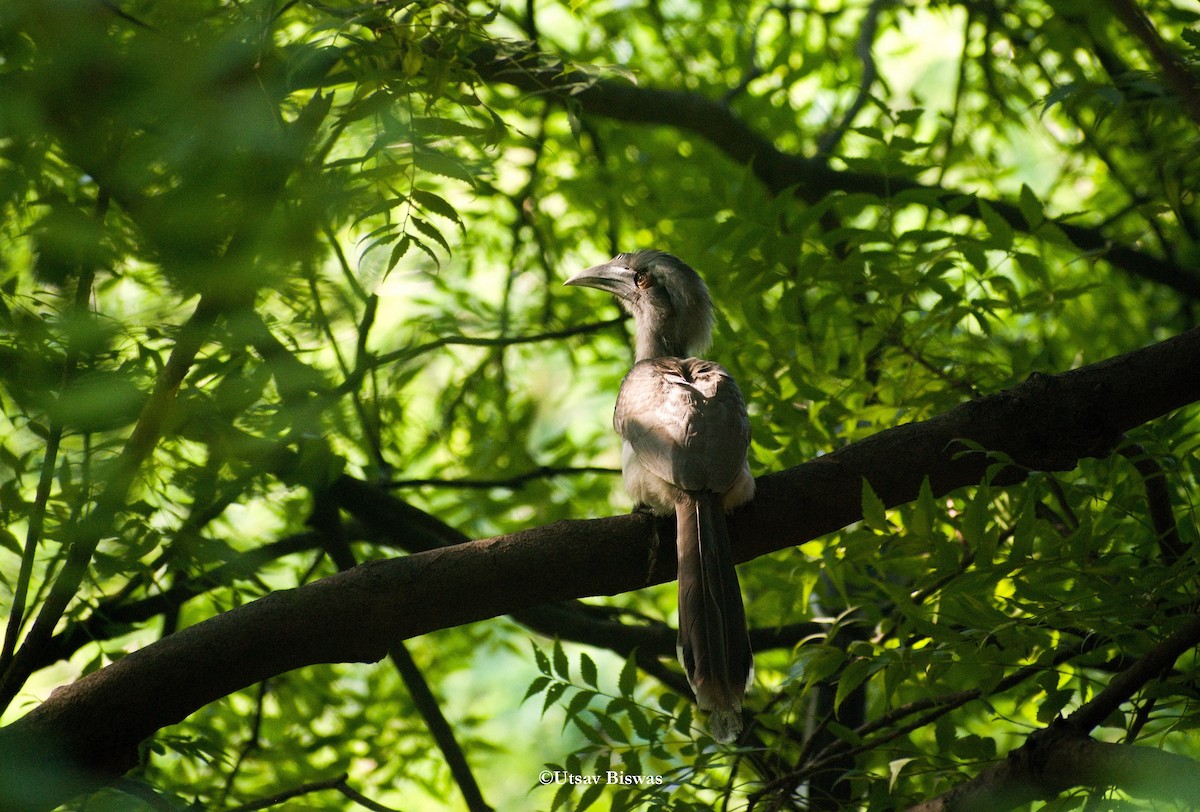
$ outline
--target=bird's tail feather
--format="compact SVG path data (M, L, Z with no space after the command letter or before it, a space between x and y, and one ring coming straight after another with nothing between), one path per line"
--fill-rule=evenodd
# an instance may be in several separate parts
M709 492L690 494L677 504L678 583L679 587L679 656L700 708L710 712L709 730L718 741L731 742L741 731L741 700L753 676L752 658L741 594L732 557L730 540L719 495Z

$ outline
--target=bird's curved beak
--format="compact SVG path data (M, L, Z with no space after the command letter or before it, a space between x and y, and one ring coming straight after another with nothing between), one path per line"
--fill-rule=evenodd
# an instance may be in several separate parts
M590 287L606 291L622 298L627 298L636 290L629 269L613 263L612 261L583 270L565 281L564 285Z

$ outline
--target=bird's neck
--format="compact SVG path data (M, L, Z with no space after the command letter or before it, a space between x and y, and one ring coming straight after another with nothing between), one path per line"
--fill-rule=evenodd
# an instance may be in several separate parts
M635 361L639 362L650 359L664 357L685 357L685 353L677 351L664 343L654 340L641 341L639 340L636 345L635 350Z
M635 348L635 361L664 357L688 357L703 350L707 343L697 340L694 329L681 329L682 325L678 325L672 322L658 323L651 320L638 320L636 325Z

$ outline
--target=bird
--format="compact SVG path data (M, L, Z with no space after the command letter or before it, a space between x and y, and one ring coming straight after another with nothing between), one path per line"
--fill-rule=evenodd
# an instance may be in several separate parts
M743 397L733 377L717 363L697 357L710 347L714 309L707 287L695 270L670 253L650 249L623 254L573 275L563 284L595 288L612 293L635 322L634 364L621 383L612 424L622 439L623 486L638 506L661 516L676 516L678 599L678 655L700 709L708 713L708 730L721 743L733 742L743 730L742 701L753 679L753 658L725 513L753 499L755 487L747 459L751 429Z

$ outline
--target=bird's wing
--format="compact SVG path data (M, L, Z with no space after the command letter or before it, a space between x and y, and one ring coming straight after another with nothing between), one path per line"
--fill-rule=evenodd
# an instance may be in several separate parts
M730 488L744 467L750 434L749 422L743 398L733 378L716 363L699 359L657 358L637 363L626 376L621 388L614 417L615 429L630 445L640 464L656 476L685 491L707 490L722 493Z

